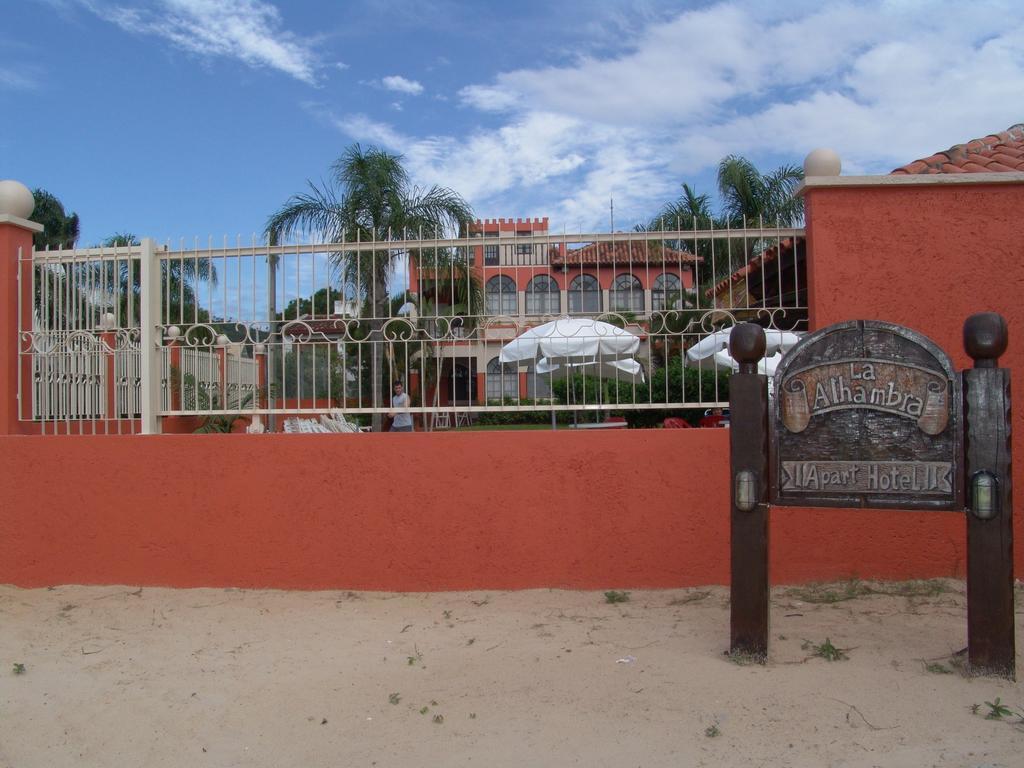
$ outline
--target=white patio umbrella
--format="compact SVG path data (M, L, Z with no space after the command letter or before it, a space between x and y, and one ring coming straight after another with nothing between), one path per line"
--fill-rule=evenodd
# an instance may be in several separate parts
M555 320L528 330L502 348L499 357L501 363L535 361L535 373L549 373L564 366L571 368L606 364L631 376L638 376L643 380L642 366L632 356L639 350L640 338L631 333L608 323L588 318L574 318L564 315ZM552 428L555 429L555 417L552 411Z
M728 346L731 329L725 329L706 336L686 352L687 362L692 363L699 363L704 360L712 359L715 369L737 371L739 366L729 353ZM766 337L766 355L758 364L758 372L772 377L783 355L799 341L800 336L794 333L769 329L765 331Z
M631 375L642 375L642 367L632 356L639 350L640 338L631 333L608 323L588 318L576 318L562 316L555 320L528 330L502 348L499 356L500 362L506 363L530 360L536 361L536 372L546 373L556 370L562 365L571 367L607 364Z

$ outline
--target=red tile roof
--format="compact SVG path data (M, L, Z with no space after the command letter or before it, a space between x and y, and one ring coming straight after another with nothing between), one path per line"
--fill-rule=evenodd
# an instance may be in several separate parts
M552 248L548 254L551 266L598 265L605 265L635 263L666 264L692 264L703 260L690 252L661 247L661 243L651 243L647 241L622 241L613 243L609 242L595 243L564 253L559 248Z
M1002 132L954 146L947 150L916 161L892 171L892 174L923 174L999 172L1024 172L1024 123L1019 123Z
M741 267L705 291L705 297L710 298L727 289L730 285L744 281L748 276L762 269L763 265L775 260L779 255L780 248L784 256L791 254L793 249L793 238L785 238L776 246L772 246L757 256L752 258L747 264Z

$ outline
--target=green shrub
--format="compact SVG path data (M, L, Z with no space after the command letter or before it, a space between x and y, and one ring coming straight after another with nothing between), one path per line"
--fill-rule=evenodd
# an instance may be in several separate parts
M504 411L482 412L476 415L475 421L476 425L509 425L532 424L545 424L550 423L551 416L550 411L543 410L535 411ZM537 401L527 398L518 399L510 398L503 398L502 400L492 399L487 401L488 406L497 407L506 406L543 404L542 401ZM566 423L572 415L565 412L559 412L557 416L558 423Z
M578 373L553 381L553 391L558 402L563 404L582 403L592 404L598 402L621 405L622 409L612 409L610 415L623 415L631 428L656 426L669 416L680 416L695 425L703 415L704 408L640 410L630 408L635 403L650 403L718 401L729 401L729 373L683 367L681 358L673 357L668 366L655 369L648 382L636 382L610 377L599 378L592 375Z

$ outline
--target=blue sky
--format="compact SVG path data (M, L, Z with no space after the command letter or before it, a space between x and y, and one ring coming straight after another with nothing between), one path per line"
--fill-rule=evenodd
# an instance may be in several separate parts
M608 228L608 198L615 199L616 230L649 217L687 181L701 191L714 192L714 167L725 154L743 154L767 171L781 163L797 164L816 146L831 146L843 156L845 173L880 173L952 145L1024 121L1024 22L1015 3L866 2L690 3L633 0L534 2L239 0L26 0L3 3L0 35L0 176L51 190L82 217L82 246L122 230L173 241L260 232L269 214L310 179L319 181L349 143L375 144L403 154L418 185L443 184L463 193L480 217L548 215L557 230Z

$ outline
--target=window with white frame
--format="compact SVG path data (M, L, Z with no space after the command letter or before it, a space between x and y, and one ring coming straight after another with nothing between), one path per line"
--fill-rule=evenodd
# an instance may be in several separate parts
M575 277L570 283L568 290L569 313L595 313L601 311L601 293L598 281L593 275L582 274Z
M550 275L538 275L531 280L526 289L526 313L534 315L555 314L560 313L560 297L558 285Z
M680 278L676 275L671 273L664 273L657 276L652 287L652 311L679 309L682 305L682 295Z
M503 275L498 275L487 281L485 292L487 314L493 315L513 315L517 313L517 306L516 287L514 282L510 277Z
M497 356L488 362L486 369L486 400L501 400L505 399L518 400L519 390L518 365L514 363L501 363Z
M638 313L642 313L644 309L644 292L640 281L635 275L628 273L617 275L613 283L609 298L610 307L612 311Z

